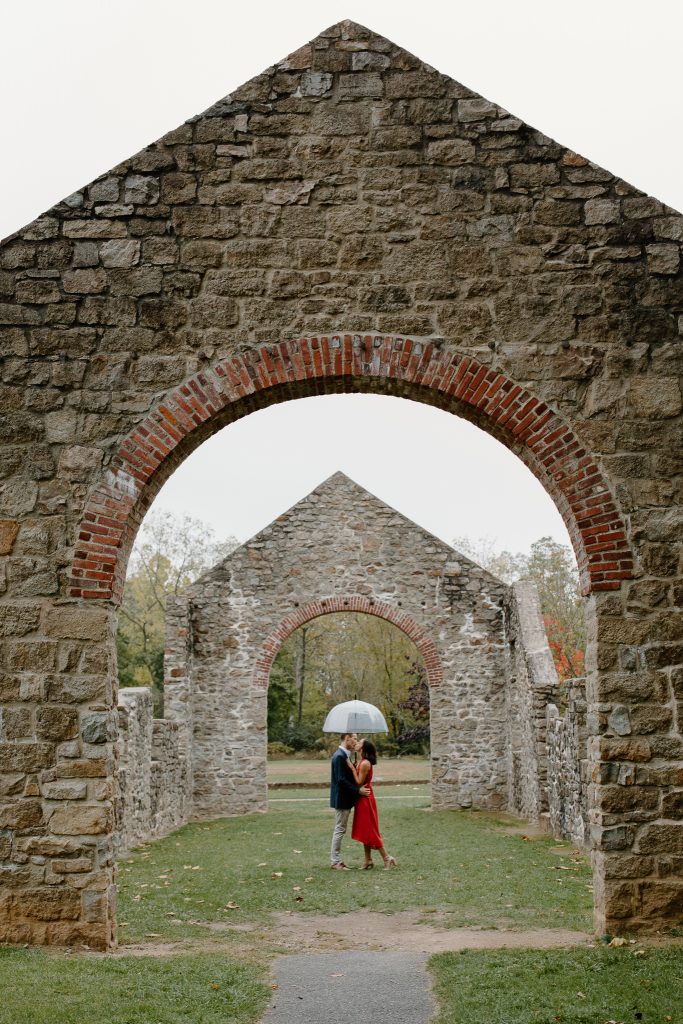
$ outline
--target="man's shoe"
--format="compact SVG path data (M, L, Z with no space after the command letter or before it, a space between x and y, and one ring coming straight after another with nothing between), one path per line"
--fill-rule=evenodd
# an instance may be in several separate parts
M332 870L337 870L348 871L350 870L343 862L339 862L330 866Z

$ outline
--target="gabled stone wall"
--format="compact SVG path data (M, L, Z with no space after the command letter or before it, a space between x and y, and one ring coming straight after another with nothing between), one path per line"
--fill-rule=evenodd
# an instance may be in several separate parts
M431 698L432 791L434 807L500 807L506 804L505 737L505 687L508 668L504 638L502 605L507 588L492 576L338 472L183 593L183 614L173 604L166 633L174 652L166 680L166 705L176 721L179 709L191 706L192 736L193 815L216 816L266 808L266 692L270 662L283 640L304 620L334 611L361 611L391 620L414 640L425 662Z
M591 773L590 808L598 930L657 929L678 921L683 913L683 882L670 871L683 846L681 606L681 338L683 217L360 25L344 21L68 198L0 245L0 342L2 346L0 500L2 678L0 696L7 714L0 749L0 819L8 847L0 911L0 938L19 942L82 941L105 947L115 939L113 852L116 736L94 749L82 732L92 713L114 716L116 610L135 533L154 496L178 464L225 423L270 404L313 394L373 390L430 403L471 419L523 459L557 504L570 532L587 596L587 692ZM88 788L87 805L46 796L54 781L75 778ZM65 845L87 870L76 882L57 851ZM614 708L625 707L632 731L621 735L609 725ZM376 451L387 441L378 425Z

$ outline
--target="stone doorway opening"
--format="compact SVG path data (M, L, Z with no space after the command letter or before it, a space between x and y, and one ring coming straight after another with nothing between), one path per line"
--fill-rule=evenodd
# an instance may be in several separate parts
M383 711L390 733L367 736L376 746L379 760L374 779L383 795L423 797L431 782L430 747L430 691L423 659L415 644L404 631L385 618L361 612L331 612L304 622L283 642L271 666L268 689L268 766L269 806L301 789L308 795L327 798L329 779L329 757L338 744L339 736L321 734L321 727L328 710L335 704L358 697L371 702Z

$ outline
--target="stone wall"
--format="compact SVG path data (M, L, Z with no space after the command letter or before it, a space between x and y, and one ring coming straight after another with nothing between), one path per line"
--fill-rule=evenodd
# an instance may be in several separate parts
M586 846L588 841L588 806L589 764L587 756L587 736L585 680L575 678L563 686L566 702L563 714L553 702L547 705L547 727L546 731L548 772L547 781L549 821L553 835L569 840L579 847Z
M505 606L506 640L509 646L510 673L506 694L508 808L532 821L539 821L547 811L547 792L546 707L555 694L558 680L542 620L536 587L528 582L520 582L513 585Z
M122 689L119 693L119 739L118 743L120 794L117 812L117 852L121 853L145 841L163 836L186 822L190 812L189 766L179 741L179 728L175 722L153 718L152 692L144 687Z
M116 610L135 533L154 496L179 463L226 423L275 402L323 393L376 391L437 405L478 424L522 458L556 503L572 538L586 594L591 836L598 931L666 928L683 914L683 881L670 870L683 845L683 667L681 663L681 447L682 216L362 26L343 21L100 178L79 189L0 245L0 341L2 345L0 487L0 617L3 729L0 751L0 827L6 831L0 939L24 942L71 941L106 946L115 941L113 839L116 760L113 737L95 748L82 734L86 718L114 710ZM52 800L53 782L68 778L86 787L88 812L67 796ZM614 732L609 720L617 706L626 710L630 733ZM59 871L65 844L87 872ZM388 443L380 424L368 447Z
M334 611L362 611L389 619L413 639L425 662L431 701L432 793L434 807L500 807L506 804L505 743L505 689L507 664L501 604L508 589L491 575L338 472L184 592L183 607L172 605L166 633L175 653L165 686L168 710L191 706L192 734L193 815L210 817L266 808L266 704L269 666L284 638L305 620Z

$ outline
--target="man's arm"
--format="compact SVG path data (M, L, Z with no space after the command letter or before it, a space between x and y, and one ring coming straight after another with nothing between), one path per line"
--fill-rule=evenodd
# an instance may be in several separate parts
M367 796L370 791L365 787L360 787L355 780L355 775L348 761L343 762L341 758L335 765L335 780L339 786L352 793L355 799L358 795Z

